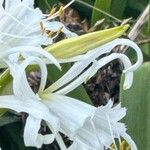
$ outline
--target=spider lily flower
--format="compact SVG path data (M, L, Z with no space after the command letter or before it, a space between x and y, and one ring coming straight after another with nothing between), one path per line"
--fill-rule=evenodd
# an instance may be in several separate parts
M101 108L97 108L85 103L69 97L63 95L58 92L60 91L45 93L44 90L45 86L47 77L47 72L45 63L40 59L36 57L31 57L27 58L21 63L12 57L11 62L7 61L7 63L10 67L11 73L14 79L13 82L13 86L14 96L0 96L0 108L6 108L11 109L18 112L25 112L29 114L29 116L27 119L24 131L24 140L26 146L35 146L39 148L44 144L48 144L52 142L55 137L62 150L66 149L66 148L58 132L59 131L67 135L72 140L76 143L83 143L83 140L79 141L80 138L83 138L84 134L79 135L80 128L82 129L89 119L93 119L99 115L99 109L101 110ZM25 72L25 68L33 62L39 65L41 70L41 83L39 88L39 92L36 94L32 91L28 83ZM43 118L52 132L52 134L45 135L37 134L40 127L40 123ZM125 138L126 132L123 126L119 131L118 137L123 136L127 141L127 142L132 144L136 147L133 143L131 139ZM131 65L130 61L126 56L122 54L118 54L118 58L123 57L126 61L125 66ZM117 128L113 129L114 133L109 132L108 134L111 136L111 141L116 137L116 129ZM113 142L109 142L108 145L105 140L102 140L102 147L106 146L110 146ZM115 118L120 118L117 120L112 120L116 122L121 119L124 115L118 116L117 112ZM96 131L93 127L92 133L95 138L97 132L100 130ZM93 123L96 127L100 123L93 121ZM112 124L108 128L105 134L107 135L107 132L111 128ZM89 143L89 147L94 146ZM86 138L85 145L88 141ZM105 131L105 127L101 129ZM49 117L45 116L46 113ZM98 141L98 145L101 143ZM74 147L75 143L73 146ZM135 150L137 149L132 149ZM121 134L120 131L121 130ZM102 137L103 138L103 134Z
M0 17L1 21L0 30L0 36L1 52L4 51L8 50L15 47L22 46L32 46L39 47L42 45L52 44L53 42L53 38L50 38L46 32L48 31L46 30L53 32L58 32L61 27L61 31L65 33L67 37L71 37L76 35L75 34L66 29L64 25L60 22L54 21L49 22L43 21L44 15L39 8L34 8L34 0L1 0L0 3ZM40 24L42 24L45 28L45 32L43 35L41 29L42 28Z
M95 74L97 70L106 64L110 61L117 58L121 59L121 61L123 61L125 69L123 72L125 73L125 76L124 89L127 89L131 87L133 80L133 71L137 69L142 63L143 59L142 53L139 47L133 42L127 39L117 39L104 45L92 50L81 56L78 56L71 59L78 59L78 63L77 61L64 76L58 80L48 88L45 91L45 93L53 92L56 91L65 85L72 81L72 84L70 84L64 88L63 89L61 94L63 93L68 94L65 91L65 88L67 89L66 91L71 90L76 87L80 84L86 81L90 78ZM137 62L133 65L132 66L130 61L124 54L120 55L121 54L118 55L117 53L111 54L100 59L98 59L101 55L109 53L115 47L119 45L125 45L129 46L134 49L137 53L137 58L138 58ZM83 70L85 70L92 61L93 63L93 65L83 72ZM71 60L68 57L67 61ZM61 90L58 91L61 92Z
M95 109L93 116L86 119L82 127L77 131L76 130L76 135L73 139L74 142L73 143L69 149L70 150L76 150L81 148L87 150L98 150L111 149L115 149L115 150L119 149L122 150L119 147L123 146L121 140L124 139L130 147L131 150L137 150L137 148L134 142L131 138L126 132L126 129L124 124L119 122L126 114L126 110L125 108L121 108L121 105L119 104L114 107L112 101L110 100L107 104L107 105L96 108ZM119 140L119 145L121 146L117 146L116 142L114 141L117 139ZM114 146L114 148L111 148L112 142Z
M24 133L24 141L26 146L34 146L38 148L39 148L44 144L48 144L53 142L55 137L61 148L62 146L63 148L63 143L61 138L58 132L60 124L58 119L53 112L50 112L50 110L41 100L38 95L35 95L28 83L25 72L26 67L33 62L40 66L41 71L42 79L41 77L41 82L39 90L43 90L45 86L47 78L47 69L45 64L42 60L37 57L31 57L31 56L24 61L23 61L21 65L19 64L20 62L16 59L13 58L18 56L16 55L17 56L9 57L11 60L11 62L7 60L6 62L9 66L11 71L11 73L14 79L13 82L13 87L14 95L4 96L0 96L0 108L6 108L11 109L18 112L25 112L29 114L28 118L27 119L25 128ZM43 119L45 121L52 132L52 134L43 135L38 133L40 126L40 124ZM22 80L24 81L21 86L20 81Z
M56 59L56 58L52 56L52 55L45 51L43 51L43 49L39 47L29 46L17 46L19 47L15 47L10 49L6 51L1 52L0 54L0 58L2 62L4 67L8 67L7 66L5 62L9 60L7 59L11 59L12 62L12 60L16 61L18 60L20 55L24 57L25 58L32 57L30 56L35 56L40 58L43 59L45 58L47 61L47 62L51 64L51 63L56 65L60 70L61 68L61 67L59 63Z

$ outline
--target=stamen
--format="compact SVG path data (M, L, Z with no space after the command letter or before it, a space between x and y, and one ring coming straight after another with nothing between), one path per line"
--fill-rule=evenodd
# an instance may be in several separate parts
M114 142L110 147L111 150L114 150L115 148Z
M47 21L53 19L58 16L60 16L60 12L61 14L62 12L63 11L67 8L74 2L76 1L74 0L71 1L66 5L64 7L60 7L59 11L55 12L53 15L48 17L49 18L43 19L43 21Z
M121 140L118 130L117 125L114 123L116 130L119 142L120 146L121 144Z
M110 129L111 136L116 150L117 150L117 147L114 139L113 132L110 122L109 116L107 115L106 115Z
M56 11L56 7L53 7L48 16L49 17L51 17Z
M59 16L61 16L64 11L64 7L62 6L61 6L58 12L59 12Z
M71 4L75 2L75 0L70 1L66 6L65 4L64 9L68 8Z
M49 33L48 31L48 36L50 39L55 32L51 31Z
M52 37L52 39L55 39L62 31L63 27L61 27L57 32L55 36ZM53 35L54 32L51 31Z
M43 36L46 31L45 26L44 28L43 22L40 22L40 26L42 34Z
M100 146L102 143L102 142L98 134L97 135L97 131L92 119L94 118L91 118L90 121L93 128L95 134L99 143Z
M120 150L124 150L125 142L125 140L123 140L120 145L119 148Z

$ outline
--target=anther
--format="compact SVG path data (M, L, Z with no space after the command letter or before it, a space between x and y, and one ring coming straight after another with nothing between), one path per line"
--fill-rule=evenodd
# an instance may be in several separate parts
M51 17L56 11L56 7L52 8L52 9L49 14L48 17Z
M64 10L64 7L62 5L59 10L59 16L61 16Z
M121 143L119 148L121 149L119 150L124 150L125 143L124 139Z
M43 24L43 22L40 22L40 24L42 35L44 34L46 30Z
M55 32L51 31L48 33L48 36L50 39Z

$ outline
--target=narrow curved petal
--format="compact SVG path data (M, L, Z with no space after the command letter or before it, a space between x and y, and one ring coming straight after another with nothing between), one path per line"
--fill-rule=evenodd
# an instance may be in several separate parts
M95 75L98 70L99 69L108 63L115 59L120 59L123 63L126 70L127 68L131 67L131 63L129 59L126 55L122 54L119 54L116 53L112 54L103 58L96 62L96 65L94 62L93 64L90 68L83 73L76 79L68 85L54 93L60 94L64 94L64 95L70 92L80 85L88 79L89 79L93 76ZM133 72L129 72L125 74L125 79L124 86L126 89L131 87L133 80ZM67 79L71 78L69 77L69 76L65 78ZM62 78L58 79L61 80L61 79Z
M23 53L27 52L32 55L37 56L43 57L42 56L46 58L52 63L54 64L60 69L61 67L58 62L52 55L45 51L41 48L40 47L26 46L20 46L18 47L12 48L6 51L2 52L1 51L1 55L0 58L2 59L10 55L18 52Z
M42 119L38 119L33 117L29 115L26 121L26 123L24 131L24 141L26 146L33 146L38 148L42 148L40 147L44 144L49 144L53 142L55 138L55 135L53 134L41 135L43 134L38 134L40 128L41 120Z
M51 21L53 22L44 22L44 25L47 31L48 30L55 32L59 31L61 28L62 32L64 32L65 35L69 38L77 36L78 35L68 30L65 26L63 26L65 25L60 22L56 21Z
M93 115L94 107L92 106L77 100L69 97L55 94L48 94L46 95L42 95L43 103L47 105L52 112L59 118L61 126L61 132L65 134L70 136L71 138L75 133L75 131L81 127L82 127L86 118Z
M5 108L13 110L17 112L25 112L29 114L29 115L25 129L25 141L28 146L31 144L35 146L39 147L43 144L48 144L46 143L52 142L53 138L57 133L59 130L59 126L60 126L58 118L52 113L54 112L50 112L46 105L37 100L37 101L29 99L28 101L26 98L25 102L19 99L12 95L8 96L1 96L0 99L0 108ZM42 119L46 121L53 132L54 135L52 135L42 136L38 134L39 126L40 126L40 122ZM34 128L33 128L31 133L30 132L31 128L29 127L33 126L34 123ZM31 141L28 140L29 136ZM32 132L34 134L31 134ZM39 145L36 144L38 143ZM30 126L29 124L30 122ZM47 139L48 138L50 139Z
M94 60L103 54L110 52L115 46L122 45L126 45L132 47L137 52L138 60L132 67L129 59L125 58L126 57L122 55L122 57L120 54L120 58L123 62L125 66L125 70L124 72L126 72L125 77L124 89L127 89L131 87L133 79L133 74L132 72L138 68L141 64L143 60L143 57L141 51L135 43L131 41L126 39L117 39L102 46L92 50L88 52L82 57L80 57L81 59L81 61L79 61L73 65L69 71L61 78L58 80L48 88L44 91L47 92L52 92L56 90L57 90L65 85L76 78L90 63L96 61ZM107 56L105 61L106 63L110 58ZM126 71L128 69L130 69L130 71ZM112 54L110 57L113 56ZM108 57L108 59L107 61L107 57ZM117 53L116 55L118 56ZM122 58L124 57L125 59ZM112 60L111 58L110 60ZM103 64L102 62L101 64ZM125 60L127 61L124 61ZM133 68L135 69L132 69Z

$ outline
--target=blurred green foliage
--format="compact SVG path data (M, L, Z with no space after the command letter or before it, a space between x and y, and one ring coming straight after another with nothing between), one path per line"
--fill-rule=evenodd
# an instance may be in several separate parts
M124 80L124 79L122 76L120 95L120 99L122 103L122 105L126 107L127 109L127 114L124 120L127 126L128 132L134 140L137 145L138 149L139 150L149 150L150 146L150 140L149 142L150 136L150 91L150 77L149 79L150 71L150 62L145 62L134 74L134 80L133 84L131 88L127 90L123 90L122 88Z

